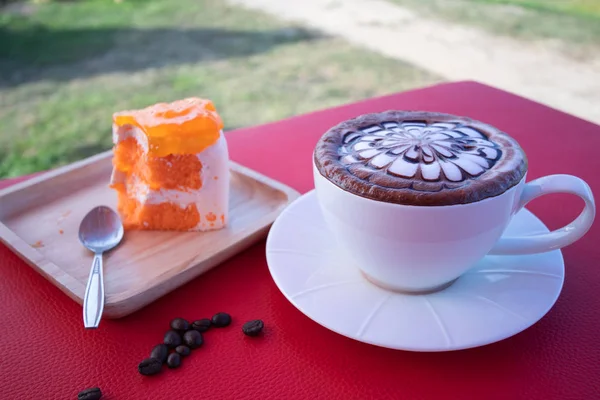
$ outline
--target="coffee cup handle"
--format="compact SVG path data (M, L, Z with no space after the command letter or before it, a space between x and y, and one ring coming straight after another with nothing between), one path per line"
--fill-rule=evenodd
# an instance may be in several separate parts
M525 185L516 208L517 211L521 210L527 203L536 198L546 194L557 193L565 193L577 195L585 201L585 207L576 219L564 227L547 233L530 235L521 237L502 237L495 245L489 254L498 255L518 255L540 253L562 248L578 240L591 228L595 215L595 204L592 192L588 184L580 178L569 175L550 175L531 181Z

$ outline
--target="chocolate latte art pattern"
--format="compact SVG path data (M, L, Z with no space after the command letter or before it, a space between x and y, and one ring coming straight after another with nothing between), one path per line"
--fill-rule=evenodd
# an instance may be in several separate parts
M320 140L315 151L315 164L322 175L343 189L370 199L409 205L445 205L470 203L498 195L515 185L523 178L527 169L527 159L517 142L506 134L491 126L467 118L437 113L388 111L380 114L369 114L344 122L330 129Z

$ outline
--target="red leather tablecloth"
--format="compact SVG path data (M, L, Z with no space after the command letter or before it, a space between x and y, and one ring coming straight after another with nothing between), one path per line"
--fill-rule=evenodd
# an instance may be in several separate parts
M566 279L562 294L553 309L533 327L509 339L480 348L448 353L417 353L389 350L360 343L328 331L301 314L282 296L270 277L264 255L264 241L142 310L121 320L104 320L97 331L85 331L82 326L81 308L6 248L0 244L0 399L72 399L83 388L100 385L107 399L438 399L600 399L600 223L596 223L584 238L565 249ZM576 174L587 181L598 197L600 190L600 127L516 96L472 82L459 82L388 96L230 133L228 137L232 159L305 192L312 188L311 153L319 136L331 125L362 113L393 109L425 109L466 115L491 123L513 135L527 151L530 163L529 179L552 173ZM232 313L235 323L228 329L207 332L204 347L187 359L179 370L167 370L157 377L143 377L137 373L137 365L162 338L171 318L180 316L190 319L205 317L222 310ZM578 214L583 204L578 198L554 194L535 201L527 206L551 228L562 226ZM264 339L249 340L240 333L241 322L254 318L263 318L267 326Z

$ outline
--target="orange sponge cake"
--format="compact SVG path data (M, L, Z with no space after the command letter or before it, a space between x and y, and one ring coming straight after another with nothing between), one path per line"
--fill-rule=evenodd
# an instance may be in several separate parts
M227 144L222 132L223 123L211 101L197 98L190 98L168 103L160 103L143 109L118 112L113 115L113 141L114 145L113 172L110 185L117 191L119 213L126 229L197 231L217 229L224 227L228 217L229 177Z

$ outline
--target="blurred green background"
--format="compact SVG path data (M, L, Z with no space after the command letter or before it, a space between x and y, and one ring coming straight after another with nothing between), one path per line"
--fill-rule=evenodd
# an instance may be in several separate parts
M388 0L394 3L417 11L423 16L440 19L478 28L497 35L507 36L526 41L541 39L555 40L555 44L568 55L586 59L590 53L597 53L600 49L600 0Z
M191 96L205 97L213 100L228 129L276 120L293 115L439 81L436 77L405 64L349 45L343 41L283 23L263 14L229 6L219 0L126 0L119 2L108 0L89 1L19 2L0 13L0 177L15 176L62 165L110 148L111 144L111 116L113 112Z
M228 129L273 121L297 114L439 82L444 79L410 65L352 45L343 40L287 23L262 13L228 5L222 0L134 0L12 1L0 0L0 96L0 178L20 175L56 167L111 148L111 116L113 112L191 96L205 97L214 101ZM555 39L573 56L585 58L589 48L596 48L600 41L600 0L387 0L414 10L424 16L449 20L522 40Z

